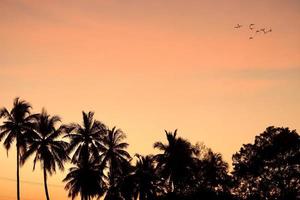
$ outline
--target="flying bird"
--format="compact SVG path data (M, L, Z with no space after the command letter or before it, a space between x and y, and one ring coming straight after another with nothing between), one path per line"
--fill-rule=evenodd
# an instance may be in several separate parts
M243 26L239 24L238 24L233 28L241 28Z
M254 39L254 37L250 36L252 37L249 37L250 40Z
M249 27L250 31L251 30L255 29L252 27L256 24L250 24Z
M267 33L265 28L261 28L260 31L262 31L265 35Z

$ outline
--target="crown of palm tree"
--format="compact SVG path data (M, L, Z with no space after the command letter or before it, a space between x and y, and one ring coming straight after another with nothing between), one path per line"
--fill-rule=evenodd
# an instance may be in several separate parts
M137 191L136 192L138 193L139 199L143 200L154 199L160 194L164 191L163 183L157 172L153 156L143 156L137 155L138 159L135 167L135 171L133 176L135 177Z
M157 162L157 168L159 172L171 186L173 183L173 188L176 188L179 184L183 183L185 179L189 179L190 177L191 169L194 163L194 158L198 155L199 151L197 146L192 146L190 142L180 137L177 138L177 130L175 130L174 133L165 131L168 143L164 144L161 142L154 142L154 148L158 148L159 150L164 151L160 154L157 154L154 158Z
M113 129L107 129L107 131L105 137L103 138L103 142L104 148L102 152L101 159L102 157L103 162L108 168L108 178L110 187L105 197L105 200L109 200L119 198L119 189L117 185L121 181L121 177L124 176L124 169L126 169L129 164L130 158L131 158L129 154L125 149L128 147L128 143L123 142L123 141L126 137L126 136L120 129L116 129L116 127L111 128Z
M43 109L41 113L35 117L36 120L35 127L33 130L26 132L26 137L29 144L27 150L22 157L21 162L23 165L27 161L29 157L35 154L34 161L33 159L34 164L33 169L35 169L36 162L39 161L41 162L43 168L45 167L49 174L51 174L56 171L56 165L62 170L64 169L64 162L68 160L68 156L66 153L66 148L68 147L68 143L64 141L60 138L63 133L63 128L56 128L57 123L61 121L59 116L51 116L47 114L46 110Z
M104 148L102 142L106 129L105 125L99 121L93 119L94 113L89 111L88 113L82 112L83 116L83 125L75 124L71 124L64 127L64 131L68 133L65 137L70 138L70 144L67 152L70 153L74 151L71 162L74 163L81 162L81 160L88 160L92 155L94 160L100 160L99 154Z
M69 172L63 181L67 182L65 188L67 190L69 190L68 196L72 198L73 199L80 194L82 200L90 200L90 199L95 197L100 198L105 192L107 188L105 181L106 177L103 173L103 165L99 164L98 161L93 160L89 159L88 162L78 162L76 166L69 169Z
M6 149L9 150L14 140L17 140L18 144L17 145L20 149L22 154L26 145L26 141L24 137L24 132L29 131L33 128L33 121L36 116L37 115L31 115L30 113L31 105L27 102L18 98L16 98L13 103L13 107L10 112L5 108L0 109L0 118L4 118L6 119L0 127L0 142L6 135L6 137L3 144Z

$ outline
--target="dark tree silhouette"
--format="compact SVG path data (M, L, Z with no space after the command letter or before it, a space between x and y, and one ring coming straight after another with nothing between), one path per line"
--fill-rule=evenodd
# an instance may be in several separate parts
M69 191L68 196L72 198L73 199L80 194L81 198L81 200L90 200L95 197L100 198L105 192L107 188L105 181L105 176L103 173L103 165L98 163L98 161L93 160L89 158L87 162L80 162L74 167L69 168L69 172L63 181L67 182L65 188L65 189Z
M231 183L231 178L228 174L228 164L222 159L222 155L218 153L214 153L211 149L208 148L206 152L204 152L201 159L197 159L196 162L194 170L196 181L194 187L199 188L203 188L217 192L220 191L229 193L230 188L228 187Z
M185 200L210 199L211 200L222 200L233 199L230 189L231 183L231 178L228 174L228 163L224 162L221 155L217 153L215 153L210 149L202 145L197 144L196 147L197 151L200 151L197 154L198 156L193 157L193 163L189 166L190 172L187 179L184 179L184 184L178 192L169 192L159 197L159 199L172 200L178 200L176 199Z
M65 131L67 133L65 137L70 139L70 144L67 152L70 153L74 152L71 162L75 164L78 162L82 162L83 160L87 161L90 157L92 155L96 161L100 162L100 155L101 151L105 149L104 148L102 142L106 129L105 125L99 121L93 119L94 113L92 112L86 113L82 111L83 117L83 126L76 124L71 124L64 127Z
M115 128L109 129L102 123L94 119L94 112L83 113L83 125L77 124L63 125L59 126L60 118L56 116L51 116L43 109L41 113L32 115L30 104L16 97L10 112L5 108L0 109L0 118L5 118L0 127L0 141L4 139L3 143L7 153L14 141L16 141L17 161L17 200L20 200L20 187L19 166L23 164L33 155L33 171L38 160L43 170L46 200L50 200L47 185L47 176L55 173L57 168L64 169L64 163L69 159L68 155L72 155L71 163L75 166L70 168L69 172L63 181L67 183L65 188L72 199L80 195L82 200L90 200L94 198L101 198L105 195L105 200L201 200L205 199L216 200L300 200L300 136L296 131L285 128L268 127L263 133L255 137L254 143L245 144L233 157L233 171L229 175L228 164L224 162L221 155L202 145L193 145L187 140L177 136L177 130L170 132L165 131L167 143L155 142L153 147L161 151L157 155L141 156L136 154L137 159L135 164L127 151L128 143L124 142L126 135L119 129ZM69 139L69 144L63 139Z
M43 109L41 113L36 118L35 128L31 131L25 133L27 140L29 144L27 149L23 155L21 159L21 164L24 164L27 159L34 154L33 167L33 171L35 168L36 162L39 161L43 170L44 180L44 184L46 199L49 200L49 196L47 184L47 173L52 174L56 171L56 166L63 171L64 167L64 162L68 161L68 156L65 150L67 149L68 143L64 141L62 141L60 137L63 133L61 128L56 128L58 122L60 122L60 118L57 116L49 116L45 110Z
M189 199L212 199L210 200L217 199L233 199L231 194L232 178L228 173L228 165L222 158L221 154L215 153L209 148L207 148L204 145L201 149L199 158L195 159L195 164L193 170L193 178L190 179L188 185L188 189L180 195L184 195L184 198Z
M106 199L116 199L115 195L116 197L120 195L115 194L117 189L117 184L118 180L117 180L123 173L123 166L128 164L127 163L129 162L130 156L126 149L129 145L127 143L122 141L126 138L125 132L124 134L120 129L116 129L116 127L111 128L113 129L107 129L107 132L105 136L102 141L103 141L104 147L103 152L101 156L103 160L103 161L108 167L109 189L105 198Z
M5 108L0 109L0 118L4 118L6 119L0 127L0 141L5 137L6 137L3 144L7 151L10 149L12 143L16 140L16 147L17 177L17 199L20 200L20 180L19 175L20 159L20 155L22 155L26 146L26 141L24 137L24 132L32 130L33 126L32 120L34 119L34 115L30 114L31 105L27 102L18 98L16 98L13 103L13 107L10 112Z
M145 200L151 200L158 199L158 196L165 192L164 188L164 184L163 180L159 176L156 170L156 165L152 155L143 156L136 154L137 160L135 166L132 166L130 171L127 174L122 180L118 182L118 186L122 197L127 200L138 200L136 199Z
M177 132L175 129L174 133L165 131L168 142L168 144L163 144L162 142L158 142L154 143L154 147L164 152L162 154L158 154L154 157L158 164L157 167L161 175L168 183L172 189L170 190L177 193L185 189L187 181L192 178L192 170L194 163L194 159L199 153L199 149L195 146L194 146L188 141L180 137L176 138Z
M163 182L157 173L155 166L154 160L152 156L148 156L142 157L144 156L137 155L138 159L135 168L134 174L132 175L135 182L135 190L136 196L135 194L135 199L144 200L150 200L157 199L158 196L164 192Z
M295 130L291 131L287 128L282 128L268 127L264 132L255 138L254 144L247 144L242 147L240 151L233 155L233 164L234 168L233 175L235 175L237 183L235 191L242 199L248 199L295 200L300 198L300 137Z

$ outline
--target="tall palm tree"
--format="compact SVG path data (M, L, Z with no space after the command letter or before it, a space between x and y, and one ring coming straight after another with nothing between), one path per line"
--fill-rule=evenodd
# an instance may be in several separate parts
M191 178L191 170L194 162L194 158L199 154L199 150L197 146L193 146L190 142L180 137L176 137L177 135L177 130L175 130L174 133L165 131L168 143L164 144L161 142L155 142L154 147L164 152L155 156L155 160L158 162L157 167L162 177L164 177L171 189L176 192L180 190L185 187L185 183Z
M104 163L108 164L109 168L109 174L108 174L110 189L106 198L107 199L112 199L108 196L112 195L110 191L113 191L116 186L116 183L118 176L122 174L122 165L123 165L129 162L130 156L126 149L128 147L128 143L122 141L126 138L125 132L124 134L120 129L116 129L116 127L111 128L113 129L109 129L108 128L107 133L103 139L104 148L102 152L103 152L101 156L103 160L103 164Z
M32 121L35 116L30 114L31 105L27 102L16 97L13 104L13 108L9 111L5 108L0 109L0 118L4 118L6 119L0 127L0 142L5 136L4 146L8 151L10 148L12 143L16 140L16 148L17 154L16 152L17 172L17 199L20 200L20 179L19 174L20 160L20 156L24 151L26 145L26 141L24 137L25 132L32 129L33 125Z
M29 157L35 154L33 162L33 171L35 168L36 162L39 161L43 169L44 181L44 186L46 198L48 200L50 199L49 196L47 184L47 173L51 175L56 171L56 165L60 170L64 170L64 162L68 160L68 156L65 150L67 149L68 143L64 141L62 141L60 137L63 132L61 128L56 127L58 122L60 122L60 118L57 116L51 116L47 114L46 110L43 109L41 113L36 118L36 125L34 130L28 132L28 142L29 144L27 149L21 159L21 164L23 164L27 161Z
M93 156L95 160L101 161L99 156L102 149L104 149L102 143L102 139L104 136L106 128L104 124L99 121L93 119L94 113L89 111L88 113L82 112L83 116L83 125L77 124L73 124L63 127L67 133L66 137L70 139L70 144L67 152L70 153L74 151L71 162L75 164L84 160L86 163L91 156Z
M90 200L95 197L99 198L105 193L106 189L105 177L103 173L103 165L99 164L99 162L95 160L90 159L89 158L87 162L80 161L82 162L78 162L76 166L69 169L69 172L63 181L67 182L65 188L67 190L69 190L68 196L72 198L73 199L80 194L81 198L81 200Z

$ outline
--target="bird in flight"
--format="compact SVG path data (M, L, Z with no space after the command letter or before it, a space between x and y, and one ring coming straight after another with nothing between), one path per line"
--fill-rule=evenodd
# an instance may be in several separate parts
M250 40L255 38L251 36L252 37L249 37Z
M262 31L265 35L267 33L265 28L261 28L260 31Z
M256 24L250 24L249 27L250 31L251 30L255 29L252 27Z
M239 24L238 24L233 28L241 28L243 26Z

